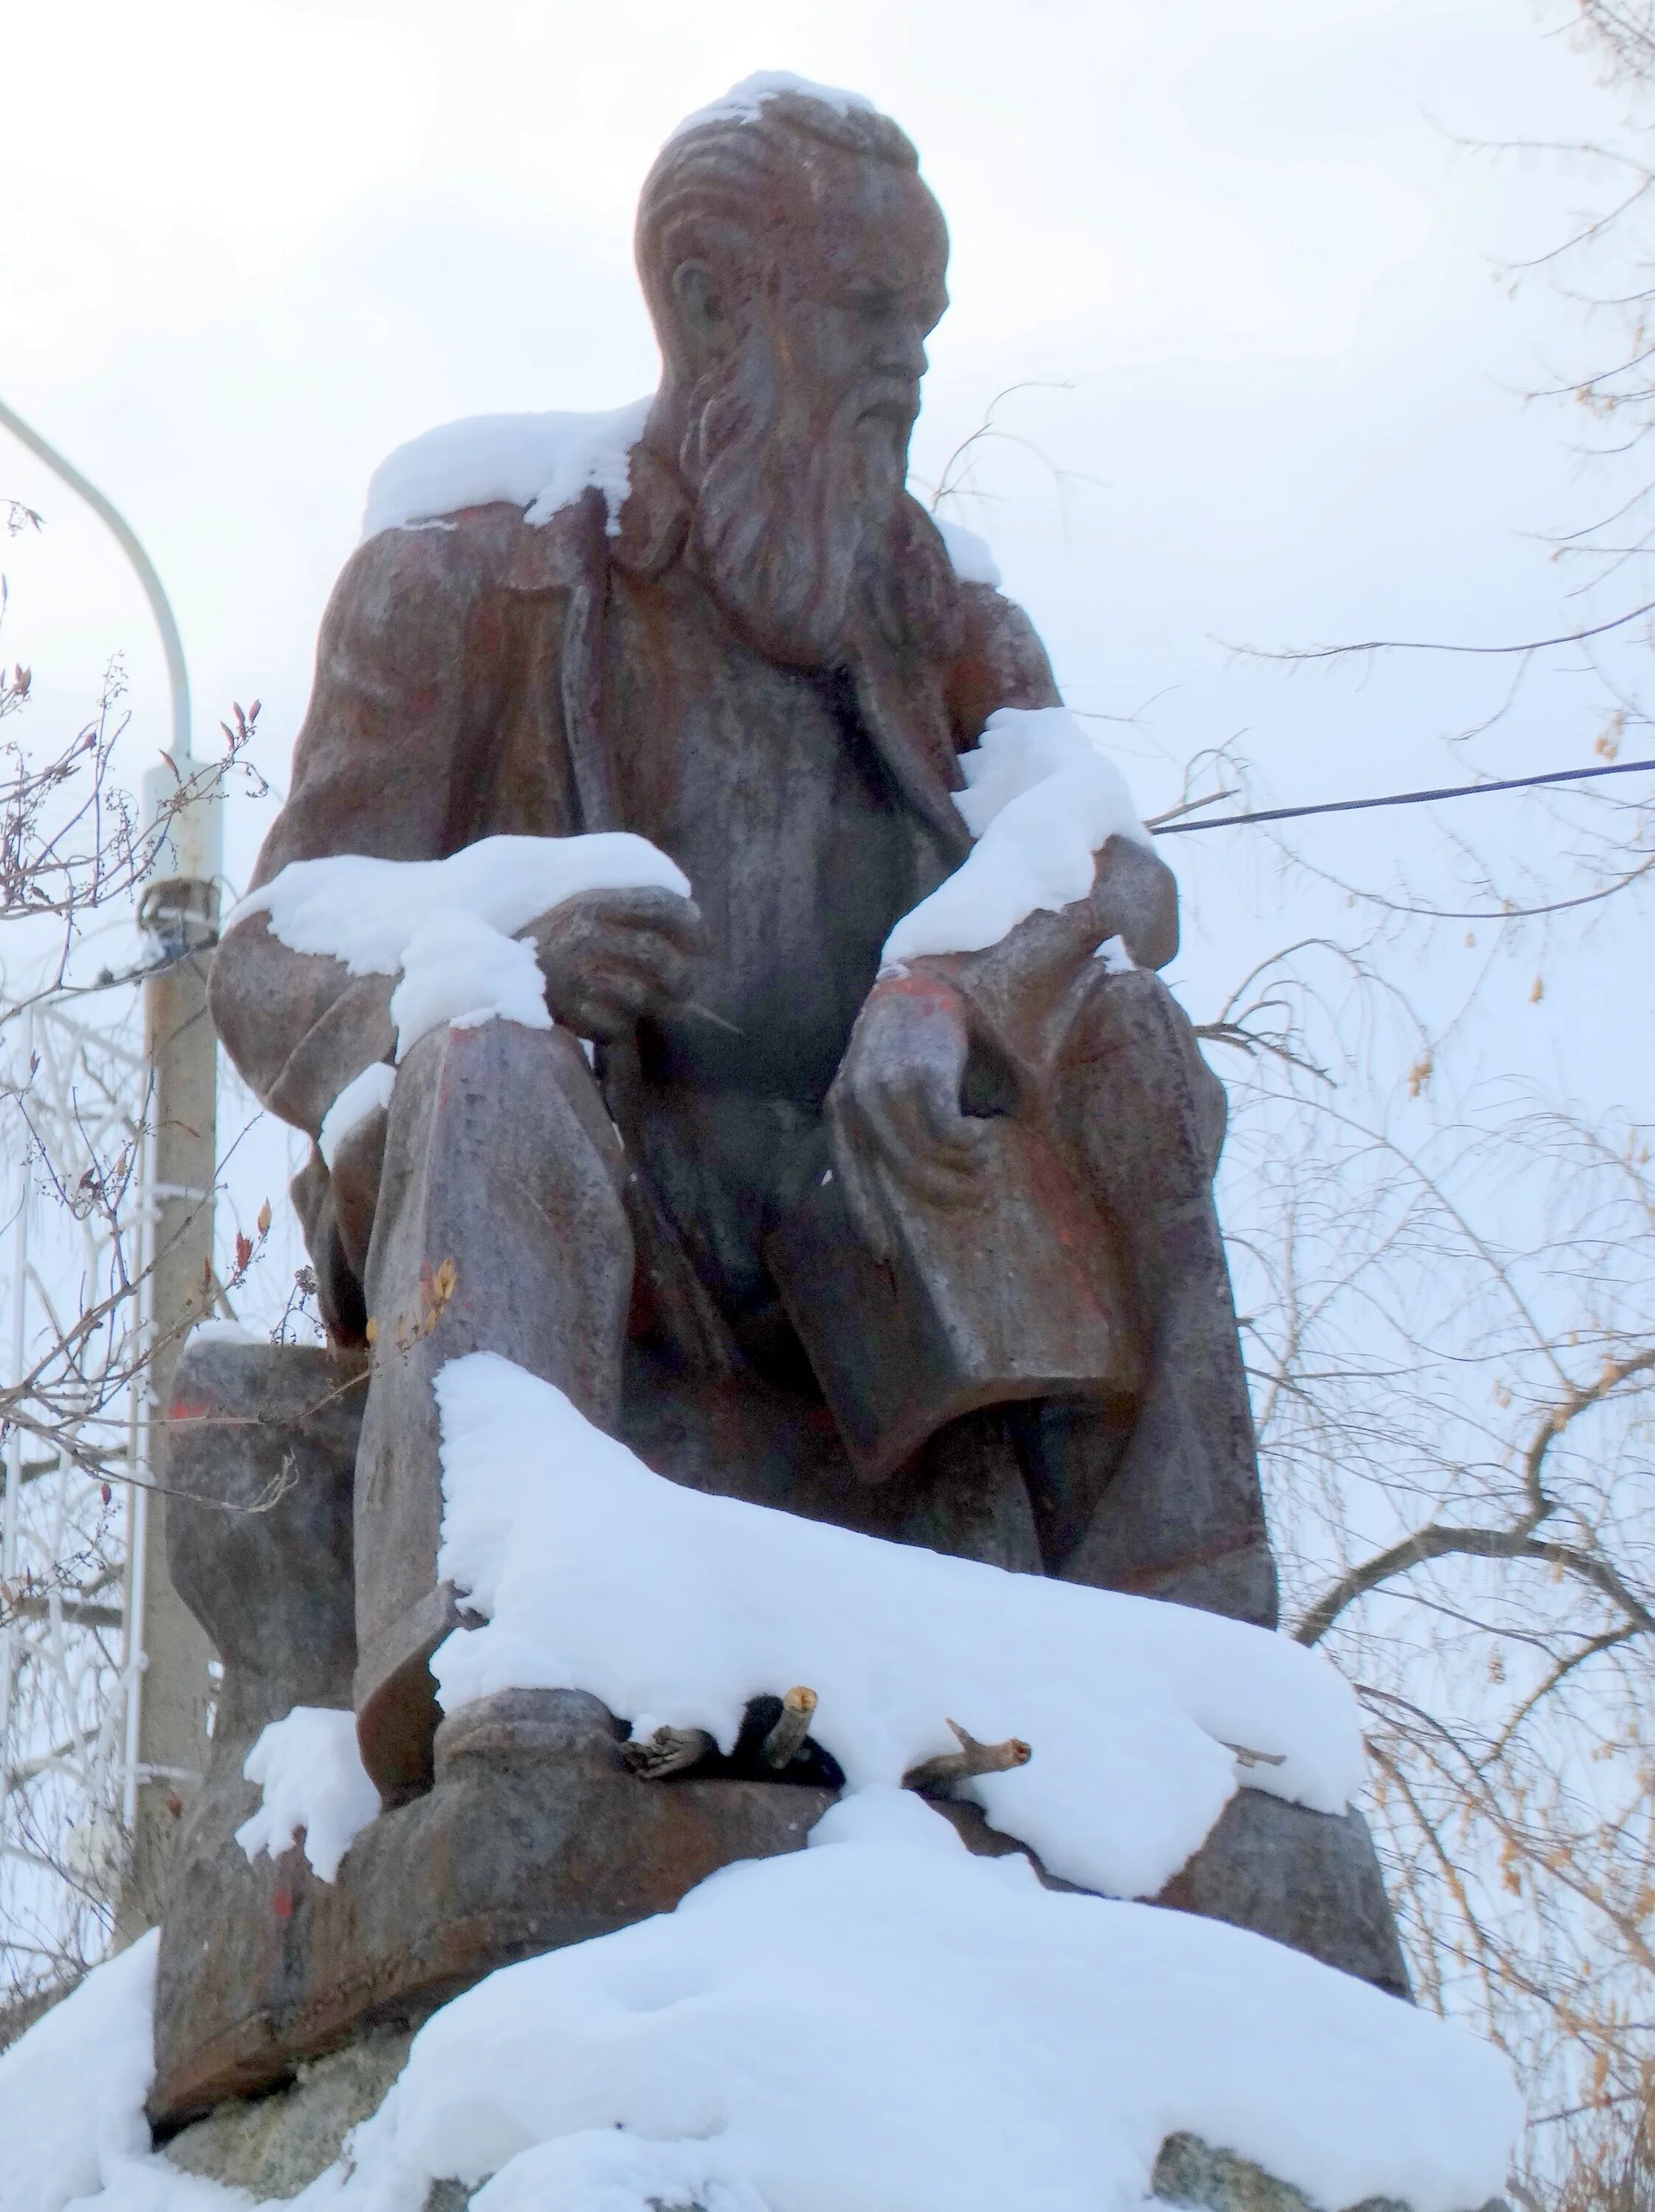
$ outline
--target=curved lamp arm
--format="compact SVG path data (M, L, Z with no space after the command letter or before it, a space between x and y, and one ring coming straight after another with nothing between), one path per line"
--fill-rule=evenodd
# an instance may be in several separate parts
M0 426L9 430L95 512L117 539L142 586L161 637L169 683L172 729L171 760L179 781L187 781L192 769L191 712L187 667L177 622L161 579L140 540L112 502L29 424L0 399ZM219 823L216 793L205 793L185 811L197 817L194 827L200 844L191 868L184 849L197 840L173 835L172 841L180 860L180 872L215 880L219 872ZM147 811L156 811L146 788ZM163 769L150 775L166 776Z

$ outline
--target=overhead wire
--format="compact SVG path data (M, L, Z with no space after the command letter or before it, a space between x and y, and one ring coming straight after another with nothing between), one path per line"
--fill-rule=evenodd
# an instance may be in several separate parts
M1443 787L1391 794L1254 811L1231 815L1145 824L1157 836L1192 833L1221 828L1461 799L1655 769L1655 758L1627 763L1607 763L1593 767L1555 771L1525 777L1487 781L1452 787Z

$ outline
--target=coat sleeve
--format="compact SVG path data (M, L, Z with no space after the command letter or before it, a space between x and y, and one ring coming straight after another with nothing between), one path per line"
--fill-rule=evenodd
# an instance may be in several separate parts
M408 860L438 858L465 842L472 733L499 720L498 608L471 533L464 526L387 531L361 546L342 574L323 621L312 698L295 748L290 795L260 854L253 886L265 884L291 861L347 853ZM339 960L292 951L272 935L262 914L232 927L219 945L210 989L213 1017L231 1057L265 1105L314 1137L332 1100L353 1077L394 1048L388 1004L394 977L351 977Z
M961 587L965 644L954 666L949 692L950 714L961 750L974 745L991 713L1003 708L1037 708L1063 704L1044 646L1024 609L989 586L967 585ZM1176 880L1161 858L1127 839L1112 838L1100 854L1093 896L1099 939L1121 934L1135 963L1143 967L1161 968L1174 957L1179 943Z

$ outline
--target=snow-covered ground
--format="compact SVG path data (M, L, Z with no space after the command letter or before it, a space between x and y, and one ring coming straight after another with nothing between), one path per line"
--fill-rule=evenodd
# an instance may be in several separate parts
M671 1485L585 1420L561 1392L494 1355L470 1354L440 1375L446 1504L441 1562L485 1625L452 1636L433 1662L448 1711L508 1686L585 1688L645 1731L663 1719L733 1739L749 1696L802 1680L818 1690L814 1732L846 1768L846 1790L799 1853L724 1868L667 1915L498 1972L433 2015L382 2106L298 2202L309 2212L420 2212L433 2178L482 2183L481 2212L1130 2212L1145 2201L1161 2143L1183 2130L1240 2154L1332 2209L1385 2195L1425 2212L1469 2212L1501 2189L1521 2108L1503 2058L1434 2018L1258 1936L1145 1905L1046 1890L1024 1857L973 1858L936 1809L897 1784L912 1762L949 1746L945 1717L1033 1743L1030 1764L973 1785L995 1825L1036 1845L1054 1869L1118 1893L1153 1892L1196 1849L1236 1784L1235 1743L1282 1759L1252 1774L1281 1794L1337 1812L1361 1770L1354 1700L1333 1670L1285 1638L1215 1616L949 1559ZM183 2174L149 2148L141 2112L149 2075L155 1936L104 1966L0 2059L0 2212L233 2212L246 2197ZM299 1836L324 1880L375 1809L347 1714L304 1710L265 1729L246 1766L264 1799L239 1841L280 1853Z
M433 2015L382 2106L297 2202L307 2212L419 2212L433 2178L483 2180L478 2212L1125 2212L1144 2203L1161 2142L1185 2130L1254 2160L1330 2208L1382 2194L1428 2212L1463 2212L1500 2191L1520 2112L1503 2059L1436 2019L1258 1936L1154 1907L1046 1892L1021 1858L973 1859L940 1817L913 1795L876 1787L829 1812L803 1853L729 1867L690 1893L674 1913L499 1971ZM142 2122L155 1938L106 1966L0 2060L0 2212L232 2212L246 2197L183 2175L149 2149Z

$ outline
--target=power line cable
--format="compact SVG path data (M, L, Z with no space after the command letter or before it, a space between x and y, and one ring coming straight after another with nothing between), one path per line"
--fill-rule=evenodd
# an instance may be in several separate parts
M1146 825L1158 836L1347 811L1371 810L1452 799L1641 771L1655 770L1655 758L1553 772L1525 777L1434 788L1389 795L1257 811L1241 814Z

